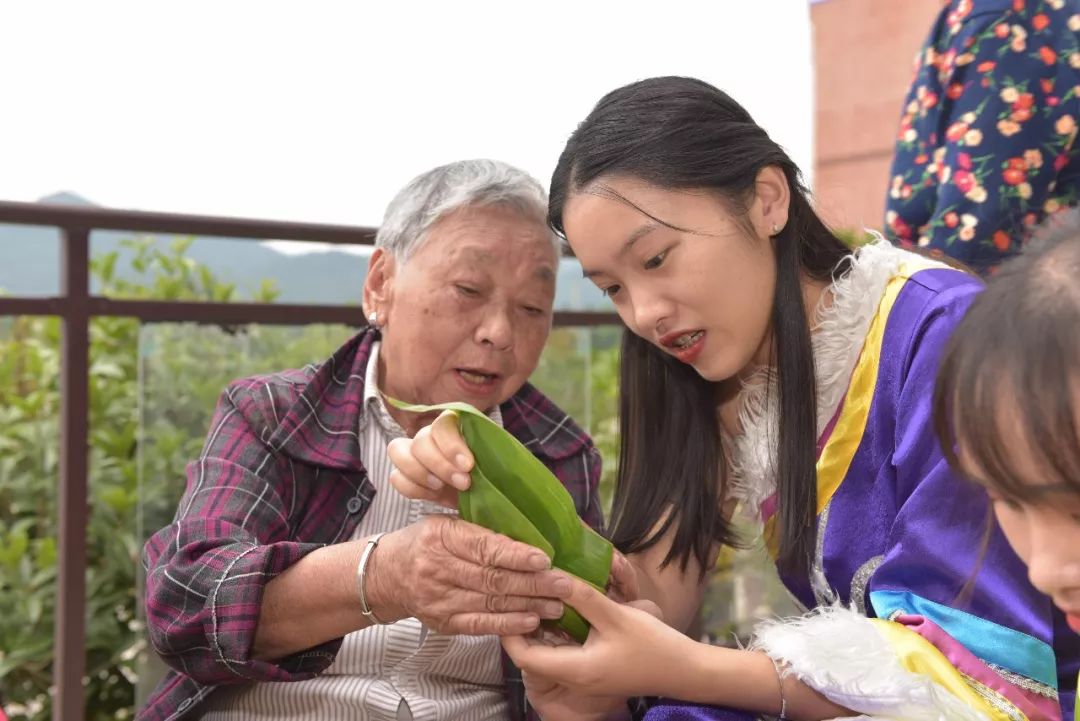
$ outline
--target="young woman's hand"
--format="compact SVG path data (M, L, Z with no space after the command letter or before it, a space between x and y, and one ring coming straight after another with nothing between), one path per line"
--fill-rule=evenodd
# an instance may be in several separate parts
M523 672L522 677L529 702L544 721L612 721L623 718L629 721L630 715L626 697L590 696L576 693L558 682L543 676ZM562 635L548 631L543 631L542 642L552 646L574 644Z
M539 637L513 636L502 639L505 650L526 675L542 678L545 684L555 685L560 694L590 697L626 697L648 695L667 695L668 690L674 687L673 675L678 674L693 651L694 642L661 621L659 607L649 601L620 604L606 597L581 580L571 577L573 591L564 601L591 623L592 629L584 645L553 644L550 636Z

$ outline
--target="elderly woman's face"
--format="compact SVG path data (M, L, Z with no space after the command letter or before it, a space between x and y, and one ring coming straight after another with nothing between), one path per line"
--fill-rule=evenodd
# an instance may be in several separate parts
M380 381L383 392L411 403L436 403L462 400L485 410L502 403L520 389L535 368L551 327L557 260L549 232L540 218L530 219L514 209L495 207L466 208L447 214L429 229L428 236L403 266L384 253L373 257L366 288L368 310L376 310L384 333L380 359Z

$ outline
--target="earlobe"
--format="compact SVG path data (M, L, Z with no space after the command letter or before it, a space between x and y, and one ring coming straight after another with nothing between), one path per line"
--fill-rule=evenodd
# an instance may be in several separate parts
M788 212L790 201L790 189L786 177L779 167L769 166L759 172L755 185L756 197L761 215L762 228L769 237L778 235L788 223Z
M363 286L363 307L366 315L376 314L384 320L392 293L395 265L393 256L389 254L382 248L376 248L372 254Z

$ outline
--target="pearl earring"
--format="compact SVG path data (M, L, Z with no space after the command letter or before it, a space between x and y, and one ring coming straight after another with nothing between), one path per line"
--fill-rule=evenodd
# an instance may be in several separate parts
M378 327L377 320L377 312L373 311L368 315L367 321L368 320L370 326L377 328Z
M777 235L780 231L780 227L777 223L773 223L771 228L772 232L773 235Z

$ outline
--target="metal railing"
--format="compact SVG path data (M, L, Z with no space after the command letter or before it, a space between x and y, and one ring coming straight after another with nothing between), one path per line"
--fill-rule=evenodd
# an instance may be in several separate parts
M360 306L137 300L118 299L91 295L89 286L90 236L94 230L193 235L250 240L291 240L347 245L372 245L376 229L364 227L186 215L0 201L0 224L56 227L61 232L60 293L52 297L0 297L0 316L29 315L55 316L61 319L60 417L58 551L53 677L54 682L53 719L57 721L83 721L85 700L82 680L85 672L87 524L88 520L89 324L92 317L107 316L136 318L143 322L191 322L209 324L259 323L293 325L316 323L334 323L358 326L364 322ZM555 326L594 326L618 323L617 315L603 312L555 312Z

